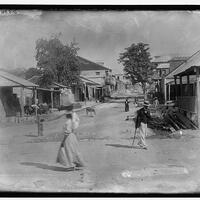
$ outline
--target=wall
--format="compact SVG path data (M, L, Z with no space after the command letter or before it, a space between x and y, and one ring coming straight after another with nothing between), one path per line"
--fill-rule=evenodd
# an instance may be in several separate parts
M13 94L13 90L12 87L1 87L0 90L0 97L2 104L4 108L5 114L6 112L6 117L12 116L16 116L17 111L18 112L21 112L21 108L19 103L19 99L18 99L16 94Z
M80 75L85 76L85 77L90 79L91 80L92 80L100 84L104 84L104 79L106 75L106 70L86 70L88 71L84 70L86 71L81 71ZM101 74L97 75L96 75L96 72Z

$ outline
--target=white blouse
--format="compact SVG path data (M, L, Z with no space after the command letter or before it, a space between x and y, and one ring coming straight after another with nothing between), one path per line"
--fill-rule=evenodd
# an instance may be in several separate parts
M78 116L74 111L72 114L72 119L67 119L64 125L63 129L65 134L69 134L79 127L79 124L80 120Z

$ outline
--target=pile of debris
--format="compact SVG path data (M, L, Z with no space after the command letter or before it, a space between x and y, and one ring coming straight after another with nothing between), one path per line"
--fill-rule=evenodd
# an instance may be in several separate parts
M164 105L157 108L151 109L151 112L154 113L152 117L153 120L148 123L148 126L153 129L157 129L162 130L173 132L183 129L190 129L195 130L199 128L189 119L178 111L177 107L172 103L173 104Z

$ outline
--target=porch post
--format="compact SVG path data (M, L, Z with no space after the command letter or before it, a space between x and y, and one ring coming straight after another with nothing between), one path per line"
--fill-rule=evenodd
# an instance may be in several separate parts
M35 97L34 102L36 106L38 102L37 101L37 90L35 86L34 91L35 96L33 97ZM35 109L36 115L37 118L37 106Z
M53 89L51 89L51 107L53 110Z
M85 107L86 105L86 94L87 90L86 92L87 88L86 89L87 86L85 82L84 87L84 95Z
M178 77L174 76L175 86L175 100L177 100L177 78Z
M21 111L21 117L24 117L24 87L21 87L20 90L20 97Z
M187 77L187 85L188 85L186 93L188 94L188 90L191 90L189 89L190 87L189 86L190 82L190 78L188 74ZM191 94L189 91L189 96Z
M197 87L196 86L197 92L196 90L197 98L197 111L198 119L197 117L198 121L198 126L200 129L200 91L199 82L200 78L199 73L199 69L200 68L196 67L196 79L197 83L196 81Z
M167 90L166 83L166 79L164 77L164 97L165 103L167 100Z
M180 94L181 98L183 95L182 82L182 76L180 76Z
M187 84L190 84L189 74L188 76L187 74Z
M170 86L171 87L169 82L168 87L168 95L169 93L168 97L169 99L167 100L170 100L170 88L171 90Z

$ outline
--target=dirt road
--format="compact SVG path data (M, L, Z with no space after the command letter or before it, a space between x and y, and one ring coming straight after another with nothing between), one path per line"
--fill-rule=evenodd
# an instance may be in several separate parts
M199 171L200 157L200 150L199 146L200 140L200 136L199 131L183 130L183 136L179 139L170 139L159 135L155 135L153 131L149 129L147 138L148 150L143 150L130 147L134 130L132 121L125 121L127 114L131 114L135 107L131 107L130 113L124 113L124 105L119 103L105 104L96 107L97 115L93 117L86 116L85 112L80 113L81 124L77 131L82 152L87 164L86 168L82 170L72 171L68 171L63 167L55 163L56 156L59 145L62 138L62 126L64 122L64 118L44 123L44 137L37 138L37 125L17 126L13 127L1 128L0 137L0 146L1 150L0 157L1 164L0 169L0 189L11 191L40 191L63 192L127 192L131 193L146 192L162 192L166 193L189 192L200 191L200 175Z

